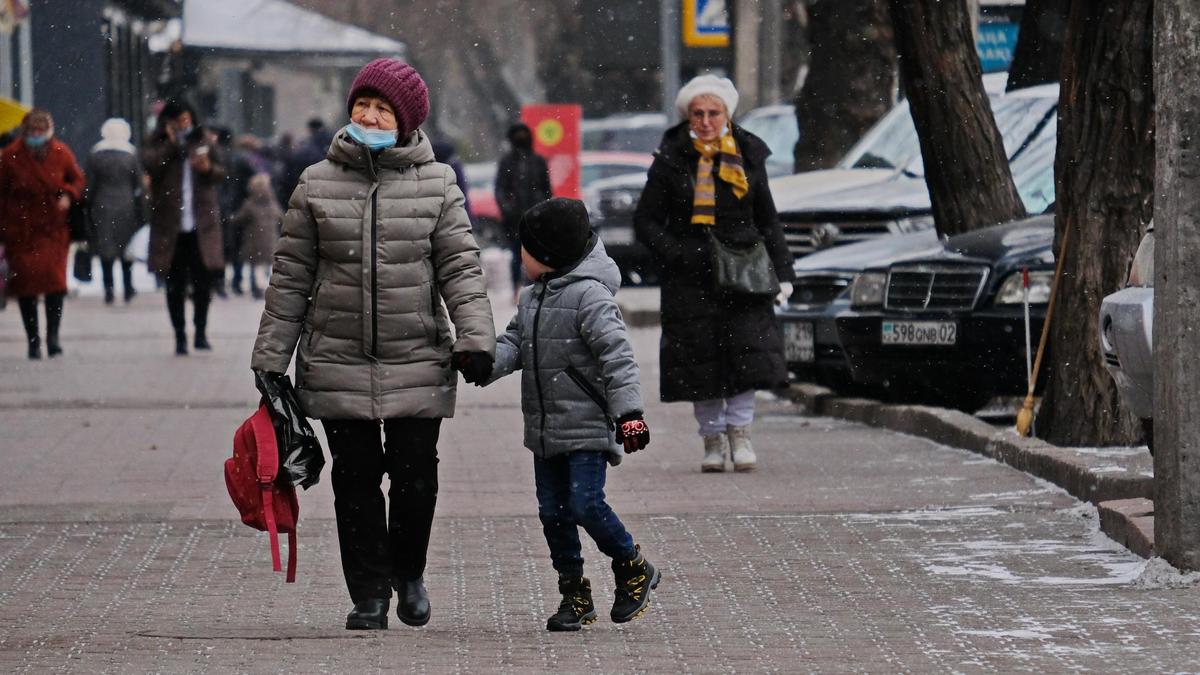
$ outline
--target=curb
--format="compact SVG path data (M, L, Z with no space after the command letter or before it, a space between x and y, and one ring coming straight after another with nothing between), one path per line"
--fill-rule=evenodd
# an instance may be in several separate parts
M1148 499L1130 499L1106 501L1097 505L1102 532L1134 553L1146 559L1154 557L1154 531L1153 502Z
M975 452L1057 485L1078 499L1095 504L1101 512L1101 528L1107 535L1143 557L1153 555L1153 478L1126 469L1097 471L1071 449L1054 446L1039 439L1021 437L1007 429L999 429L967 413L935 407L914 405L891 405L868 399L839 398L833 390L811 384L793 384L781 394L814 414L848 420L924 438L942 444Z
M636 309L622 304L618 302L618 306L627 326L633 328L656 327L660 325L660 312L656 309Z

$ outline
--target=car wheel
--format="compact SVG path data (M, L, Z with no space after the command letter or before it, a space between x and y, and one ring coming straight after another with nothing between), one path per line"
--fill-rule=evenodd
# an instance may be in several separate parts
M1152 457L1154 453L1154 445L1153 441L1154 435L1154 426L1152 418L1142 418L1140 420L1143 432L1145 442Z

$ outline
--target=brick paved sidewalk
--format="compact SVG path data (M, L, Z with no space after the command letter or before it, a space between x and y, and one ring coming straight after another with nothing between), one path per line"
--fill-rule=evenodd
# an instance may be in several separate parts
M610 474L610 500L665 577L649 614L622 628L603 620L580 635L548 635L542 624L558 602L533 499L530 454L520 446L516 377L485 390L462 388L458 417L446 423L441 446L441 493L428 574L435 615L428 627L357 635L340 629L348 604L341 581L328 480L303 495L299 583L288 587L270 570L265 537L236 523L219 474L233 427L250 412L255 396L247 367L259 306L240 299L214 305L214 353L174 358L162 298L146 292L130 307L105 308L91 298L68 302L63 359L32 364L24 360L16 311L0 312L0 455L7 479L0 493L0 670L97 672L600 671L926 671L1195 670L1200 590L1142 587L1134 582L1146 564L1095 533L1095 518L1066 494L992 461L913 438L821 418L801 418L783 403L762 402L756 433L762 470L748 475L703 475L696 471L700 453L687 406L656 404L656 331L637 330L635 348L643 365L654 443ZM590 545L586 550L603 617L611 600L612 579L604 560ZM497 323L506 323L512 308L497 307Z

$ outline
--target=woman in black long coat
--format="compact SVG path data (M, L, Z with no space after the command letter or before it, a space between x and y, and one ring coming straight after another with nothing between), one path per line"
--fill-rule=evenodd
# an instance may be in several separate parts
M125 302L129 302L136 294L132 280L132 262L124 257L126 246L143 223L142 202L142 188L143 172L134 147L130 142L131 126L123 119L111 118L101 126L101 140L92 149L87 162L88 198L93 227L93 252L101 258L106 303L111 304L114 300L113 262L119 261L121 267Z
M757 461L750 440L755 390L786 386L787 374L781 329L775 317L772 299L717 289L708 230L722 242L736 246L763 241L781 283L793 280L792 257L787 247L768 186L764 160L771 153L763 141L729 121L737 105L738 94L730 80L705 74L690 81L678 94L676 105L684 121L664 132L635 214L636 237L651 250L662 268L661 303L661 395L663 402L692 401L706 451L701 467L704 472L725 471L725 457L730 454L736 471L754 470Z

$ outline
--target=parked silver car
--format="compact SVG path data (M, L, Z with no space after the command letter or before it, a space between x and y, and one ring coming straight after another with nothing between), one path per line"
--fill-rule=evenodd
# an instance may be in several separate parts
M1154 235L1152 224L1140 244L1132 262L1126 288L1103 298L1100 310L1100 345L1106 366L1114 380L1123 402L1142 422L1147 444L1153 451L1153 401L1154 379L1153 359L1154 271Z

